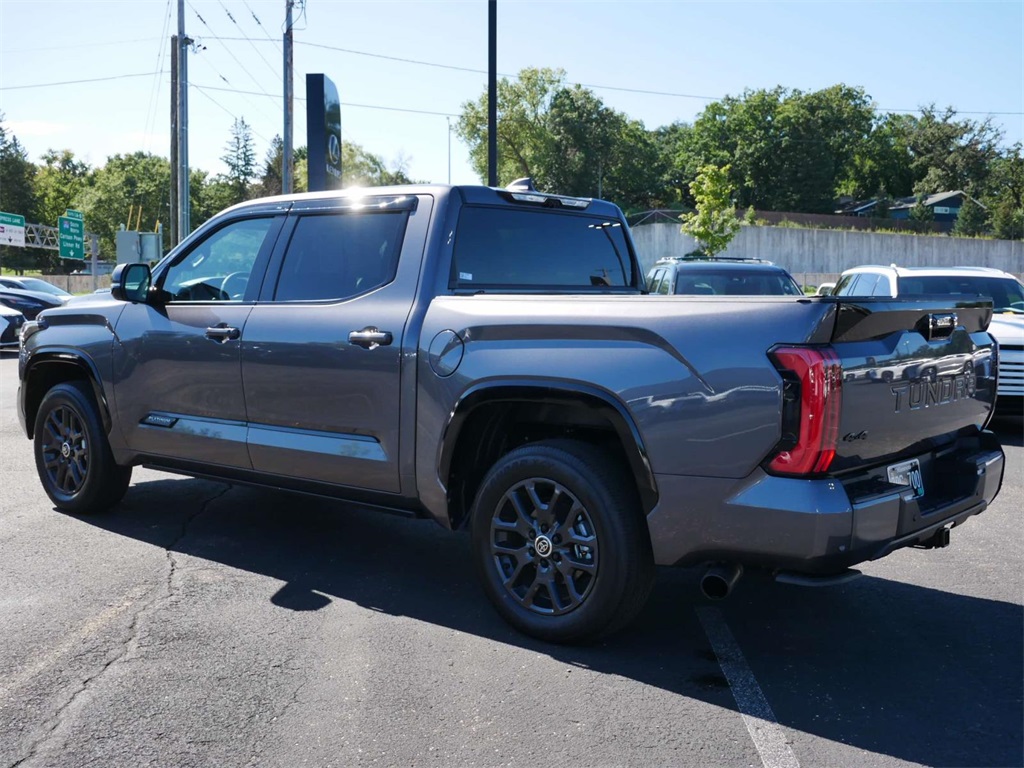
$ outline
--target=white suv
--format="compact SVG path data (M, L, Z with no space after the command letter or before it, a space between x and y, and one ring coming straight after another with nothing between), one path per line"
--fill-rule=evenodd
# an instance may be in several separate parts
M874 296L885 297L945 294L981 295L993 298L994 313L988 331L999 344L998 397L997 406L1002 413L1024 414L1024 284L1011 274L992 268L978 267L915 268L871 265L853 268L843 272L833 292L836 296Z

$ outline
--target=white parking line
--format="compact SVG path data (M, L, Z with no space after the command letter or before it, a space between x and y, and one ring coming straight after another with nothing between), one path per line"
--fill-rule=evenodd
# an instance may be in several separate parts
M744 722L765 768L800 768L799 762L787 743L786 737L719 609L709 607L697 608L698 617L717 657L721 668L731 690Z

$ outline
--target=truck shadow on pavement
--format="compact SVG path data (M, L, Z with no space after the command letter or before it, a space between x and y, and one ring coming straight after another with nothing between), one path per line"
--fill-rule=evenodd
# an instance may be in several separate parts
M1022 693L1024 677L1024 611L1020 605L972 597L866 576L844 587L815 590L780 585L750 573L729 600L718 605L782 727L910 762L941 766L999 766L1024 764ZM510 629L492 610L477 585L469 557L469 536L448 533L429 521L409 521L321 500L191 479L170 479L136 483L118 509L82 521L124 537L286 582L270 599L283 610L317 611L337 597L386 614L404 616L544 654L565 663L623 677L735 711L737 706L694 609L709 605L698 593L696 570L662 569L650 603L632 627L603 643L587 647L560 647L533 641ZM906 552L895 556L913 558L920 553Z

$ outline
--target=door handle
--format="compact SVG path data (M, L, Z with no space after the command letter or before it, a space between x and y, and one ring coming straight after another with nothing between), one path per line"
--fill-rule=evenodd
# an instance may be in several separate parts
M381 331L375 327L369 326L359 331L354 331L350 332L348 339L351 344L362 347L365 349L372 350L380 346L387 346L391 344L393 340L392 332Z
M240 338L240 330L234 327L230 327L222 324L214 327L208 327L205 332L205 336L210 339L222 343Z

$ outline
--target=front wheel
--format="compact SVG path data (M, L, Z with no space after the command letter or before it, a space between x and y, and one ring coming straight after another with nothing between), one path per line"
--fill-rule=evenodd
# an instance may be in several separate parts
M60 510L76 514L84 514L103 510L119 502L130 484L132 468L117 465L114 461L106 435L102 427L93 396L83 382L66 382L52 387L43 398L34 424L34 449L37 471L46 494Z
M643 607L653 582L654 568L648 533L631 479L607 454L586 443L569 440L553 440L524 446L503 456L487 474L477 494L471 516L474 558L485 592L503 618L523 633L546 641L563 643L593 640L625 626Z

